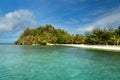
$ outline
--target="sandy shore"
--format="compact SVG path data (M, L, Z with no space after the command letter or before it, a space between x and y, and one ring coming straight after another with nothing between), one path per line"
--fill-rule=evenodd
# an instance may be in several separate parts
M103 50L116 51L120 51L120 46L108 45L92 45L78 44L49 44L51 43L47 44L48 45L56 45L67 46L78 47L82 48L95 49Z

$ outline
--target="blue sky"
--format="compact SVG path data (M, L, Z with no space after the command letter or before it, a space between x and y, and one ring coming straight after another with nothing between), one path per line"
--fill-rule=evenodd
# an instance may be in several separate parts
M109 26L111 25L117 27L119 24L120 26L120 0L0 0L0 43L12 43L16 40L17 40L20 35L24 30L27 27L34 28L43 25L48 24L52 24L55 28L59 28L64 29L70 33L73 34L79 33L83 33L87 31L91 31L93 28L98 26L101 27Z

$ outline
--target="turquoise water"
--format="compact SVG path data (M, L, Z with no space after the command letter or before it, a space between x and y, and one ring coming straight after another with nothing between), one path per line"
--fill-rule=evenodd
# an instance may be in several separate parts
M120 52L112 52L108 51L92 50L84 49L71 47L55 46L24 46L6 45L0 45L0 80L120 80Z

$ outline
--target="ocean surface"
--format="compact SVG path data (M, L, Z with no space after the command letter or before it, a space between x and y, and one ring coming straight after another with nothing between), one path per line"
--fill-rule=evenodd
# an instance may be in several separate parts
M94 50L78 48L71 47L55 46L27 46L7 45L0 45L0 80L120 80L120 52L105 51L99 50Z

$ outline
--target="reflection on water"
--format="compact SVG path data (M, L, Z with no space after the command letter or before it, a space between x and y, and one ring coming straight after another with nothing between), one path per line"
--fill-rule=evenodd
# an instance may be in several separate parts
M0 45L0 80L119 80L120 70L120 53L118 52L105 51L97 50L84 49L71 47L55 46L24 46L6 45Z

